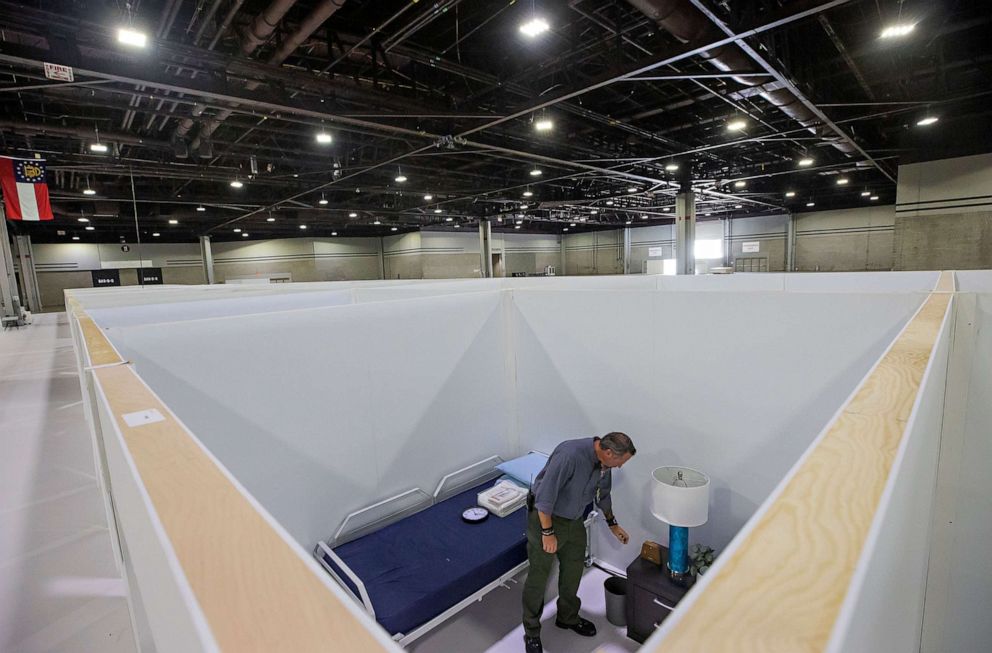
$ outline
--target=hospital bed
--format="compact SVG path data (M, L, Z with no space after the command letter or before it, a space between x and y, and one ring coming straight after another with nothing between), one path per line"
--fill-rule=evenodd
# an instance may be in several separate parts
M318 561L401 646L413 642L492 590L505 584L527 567L526 539L527 513L525 508L501 518L492 515L480 524L468 524L461 519L462 511L477 504L477 494L492 486L501 473L495 466L504 461L498 456L492 456L443 477L431 495L415 488L347 515L333 537L318 543L313 553ZM585 521L587 532L597 512L590 510ZM587 543L587 561L592 560Z

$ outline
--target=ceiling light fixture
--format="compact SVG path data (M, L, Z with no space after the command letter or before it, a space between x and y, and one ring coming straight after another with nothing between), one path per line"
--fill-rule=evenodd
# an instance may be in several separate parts
M358 214L354 212L350 212L348 215L349 218L354 218L358 217Z
M140 31L127 27L120 27L117 32L117 39L119 43L129 46L143 48L147 45L147 35Z
M176 225L178 224L178 220L176 219L169 219L168 222L168 224L172 225Z
M433 212L436 214L439 214L443 212L443 210L439 208L435 208Z
M245 185L241 181L236 179L230 182L230 186L233 188L238 189L242 188Z
M639 189L635 187L628 187L627 190L628 193L634 193L638 192Z
M735 119L728 122L726 126L728 131L741 131L745 129L747 125L746 121L742 119Z
M879 198L879 196L875 195L873 195L868 198L872 201L877 201Z
M516 224L514 228L518 230L521 229L521 225L518 224L517 226Z
M331 232L331 236L337 236L339 232L333 231Z
M91 231L95 230L95 227L91 226L86 226L84 230Z
M391 227L391 231L395 232L398 231L398 228L394 226L395 227Z
M540 169L536 167L529 171L529 175L533 177L541 176L544 172Z
M431 194L425 194L422 198L426 201L430 201L433 199L433 195Z
M377 219L375 220L374 220L373 224L379 226L377 225L381 225L381 221Z
M570 223L569 227L576 227L577 225L577 224L573 222L574 223Z
M196 208L197 213L198 212L205 212L206 210L206 208L201 205Z
M624 223L627 225L628 225L632 224L632 220L628 220Z
M678 170L679 169L679 165L674 163L671 163L666 165L664 169L669 172L673 172Z
M456 224L455 223L454 228L461 228L461 225L460 224Z
M242 229L238 228L234 228L233 231L235 233L241 233L242 231Z
M742 188L746 187L747 183L747 182L743 180L739 180L734 182L734 187L738 188Z
M242 237L247 237L250 235L246 232L244 233L242 233Z
M529 190L522 192L522 196L526 198L531 197L533 196L533 192Z
M551 131L553 129L554 125L553 121L547 118L543 118L534 122L534 127L536 131L543 132Z
M403 183L407 181L407 178L402 172L400 168L397 175L394 180L394 181L398 183Z
M806 203L806 207L813 207L815 206L815 202L814 202L811 201Z
M871 192L866 190L867 191L862 191L861 194L862 197L867 197L871 195Z
M317 204L324 205L328 205L328 200L324 196L323 193L321 197Z
M611 200L608 200L606 203L607 206L613 206L614 204L615 203Z
M931 125L938 122L939 118L935 116L927 116L917 121L916 124L918 126L926 126Z
M743 205L739 204L734 205L735 210L736 209L740 209L743 208Z
M106 144L98 142L90 144L89 148L91 152L96 153L107 153L109 148Z
M895 38L905 36L912 32L915 28L915 24L907 23L899 23L887 26L880 32L880 38L884 39Z
M333 140L332 135L324 131L320 131L315 135L315 139L318 144L326 145L332 143Z
M269 217L268 219L267 217L267 222L275 222L276 219L273 217Z
M836 184L839 185L846 185L849 183L849 179L844 177L843 177L836 179Z
M451 222L455 219L452 217L448 217L444 220L447 222Z
M76 241L80 240L80 237L78 236L72 236L72 240Z
M569 228L565 227L567 228L563 228L564 233L569 231Z
M96 190L89 188L87 188L82 191L83 195L91 196L96 194Z
M154 237L160 237L160 233L159 232L155 232L151 235Z
M813 158L807 157L802 157L798 162L799 167L807 167L812 166L815 162Z
M796 193L793 191L788 191L784 194L786 198L790 198L795 197Z
M549 30L550 26L546 20L540 17L535 16L528 21L520 25L519 30L521 33L528 37L533 38Z
M300 226L299 224L299 229L304 230L306 230L308 225L302 224Z
M80 218L78 218L77 221L83 223L88 223L90 219L82 217Z
M599 213L599 210L595 209L592 209L591 212L592 215L595 215Z

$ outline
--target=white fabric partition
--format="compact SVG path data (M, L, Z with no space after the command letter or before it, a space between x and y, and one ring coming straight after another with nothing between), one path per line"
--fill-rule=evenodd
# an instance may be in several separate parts
M227 297L208 301L194 301L148 304L89 310L89 314L102 328L139 325L251 314L269 313L308 308L334 306L352 303L352 290L338 291L323 291L286 294L270 294L245 297Z
M164 328L151 325L108 329L108 336L155 391L211 451L305 549L332 533L347 513L415 486L431 491L441 476L492 454L509 455L511 441L502 294L493 292L180 322Z
M962 292L980 292L985 293L992 292L992 270L969 270L955 272L957 283L957 289Z
M828 653L883 651L919 651L920 647L929 558L931 551L931 530L951 334L953 319L945 319L940 331L887 483L828 647Z
M639 452L614 478L614 503L619 519L630 534L632 544L622 548L604 529L597 530L596 556L615 567L624 569L645 539L667 542L667 528L650 514L647 498L652 469L672 463L700 469L712 477L710 522L691 531L690 540L720 548L727 544L805 449L922 302L924 294L689 293L623 291L567 293L517 289L514 293L513 338L515 345L517 419L521 450L532 448L550 451L560 440L621 430L630 434Z

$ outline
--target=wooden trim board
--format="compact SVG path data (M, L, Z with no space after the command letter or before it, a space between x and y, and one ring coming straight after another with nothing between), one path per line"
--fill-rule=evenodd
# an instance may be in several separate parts
M951 297L950 293L933 293L819 440L748 535L708 577L700 595L689 604L660 641L648 650L658 653L769 652L791 653L825 651L884 490Z
M141 380L129 364L98 368L93 370L139 474L193 592L221 650L234 652L399 651L382 641L357 615L357 607L344 604L347 599L334 593L317 574L264 518ZM122 415L156 408L166 419L129 428Z
M87 352L91 366L106 365L124 362L116 350L106 337L101 329L83 312L74 314L78 322L83 337L85 341Z

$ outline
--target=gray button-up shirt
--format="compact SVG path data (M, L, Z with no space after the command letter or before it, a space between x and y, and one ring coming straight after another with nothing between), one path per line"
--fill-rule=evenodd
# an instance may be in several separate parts
M594 446L595 437L563 441L554 450L545 466L535 479L532 485L536 509L543 513L570 519L578 519L583 517L586 507L594 500L606 515L612 515L611 486L611 470L602 466L596 456Z

